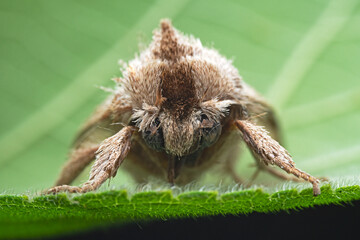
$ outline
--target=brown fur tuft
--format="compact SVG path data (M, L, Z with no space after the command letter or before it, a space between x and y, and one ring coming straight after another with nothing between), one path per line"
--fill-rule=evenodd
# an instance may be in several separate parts
M176 63L169 66L164 66L164 68L161 75L160 74L161 84L162 96L165 100L162 105L163 108L174 114L176 119L183 119L189 116L189 115L195 106L198 105L198 101L194 84L191 65L184 63Z
M178 42L178 34L171 24L170 20L166 19L165 19L161 21L161 34L160 47L154 50L153 52L156 58L160 58L162 60L167 60L171 62L175 62L179 60L180 58L185 56L188 55L193 55L193 50L191 46L186 46Z

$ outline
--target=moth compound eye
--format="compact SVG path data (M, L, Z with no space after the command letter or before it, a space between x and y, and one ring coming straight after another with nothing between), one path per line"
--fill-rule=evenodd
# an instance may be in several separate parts
M142 132L142 136L147 145L157 151L160 151L164 149L164 141L162 128L161 128L159 119L157 117L151 124L149 128L146 129Z
M201 117L201 127L200 131L201 135L201 141L200 143L201 147L208 147L215 143L218 139L221 134L221 126L219 122L215 122L211 120L210 121L206 114L202 114Z

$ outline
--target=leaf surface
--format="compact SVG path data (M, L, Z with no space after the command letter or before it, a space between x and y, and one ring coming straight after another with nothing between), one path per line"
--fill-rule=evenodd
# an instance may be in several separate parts
M265 193L261 189L237 191L220 194L213 191L203 192L195 191L185 192L174 197L171 191L155 191L138 193L129 198L126 191L106 191L98 193L89 193L69 198L66 194L61 194L54 196L44 196L36 197L30 200L27 196L0 195L0 226L1 238L22 238L50 236L54 234L63 234L70 231L79 230L99 225L99 223L108 224L115 222L124 224L134 221L156 219L195 217L217 215L228 215L249 214L253 212L261 212L265 213L292 210L328 204L341 204L360 199L360 186L341 187L334 189L327 185L322 187L322 194L316 198L312 194L312 189L306 189L299 192L295 189L277 192L272 194Z

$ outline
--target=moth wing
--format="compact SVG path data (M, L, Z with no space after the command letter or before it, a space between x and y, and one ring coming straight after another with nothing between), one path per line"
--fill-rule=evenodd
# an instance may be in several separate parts
M281 131L277 117L273 108L259 93L247 84L243 83L243 92L248 100L250 104L247 105L247 109L252 117L254 117L255 122L260 126L264 126L266 130L270 133L271 137L280 143L282 142L282 136Z
M126 101L122 101L122 103L117 103L118 107L114 110L113 101L114 97L111 97L98 107L86 122L78 133L73 142L73 149L84 148L91 146L100 144L103 140L115 134L122 129L124 125L128 124L131 114L132 107Z

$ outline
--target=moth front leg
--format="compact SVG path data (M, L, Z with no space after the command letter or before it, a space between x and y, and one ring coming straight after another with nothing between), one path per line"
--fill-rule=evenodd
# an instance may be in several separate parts
M288 173L292 174L309 182L313 184L313 193L315 196L321 193L319 186L319 180L295 167L295 164L286 149L282 147L279 143L270 137L265 129L261 127L257 126L246 120L236 120L235 124L242 134L243 139L254 155L262 161L266 165L270 164L275 165L286 171Z
M113 136L106 139L102 142L100 146L96 152L96 159L94 164L91 169L89 180L80 187L64 185L54 187L48 190L47 193L56 193L65 191L68 192L80 192L82 193L95 190L97 189L108 179L115 176L119 167L127 155L130 150L131 143L131 139L132 135L136 128L132 126L126 126Z
M60 175L55 184L55 186L66 185L71 183L83 170L94 158L95 160L95 153L99 147L99 145L95 145L93 146L84 148L80 148L75 150L71 153L70 158L63 168L62 169Z

